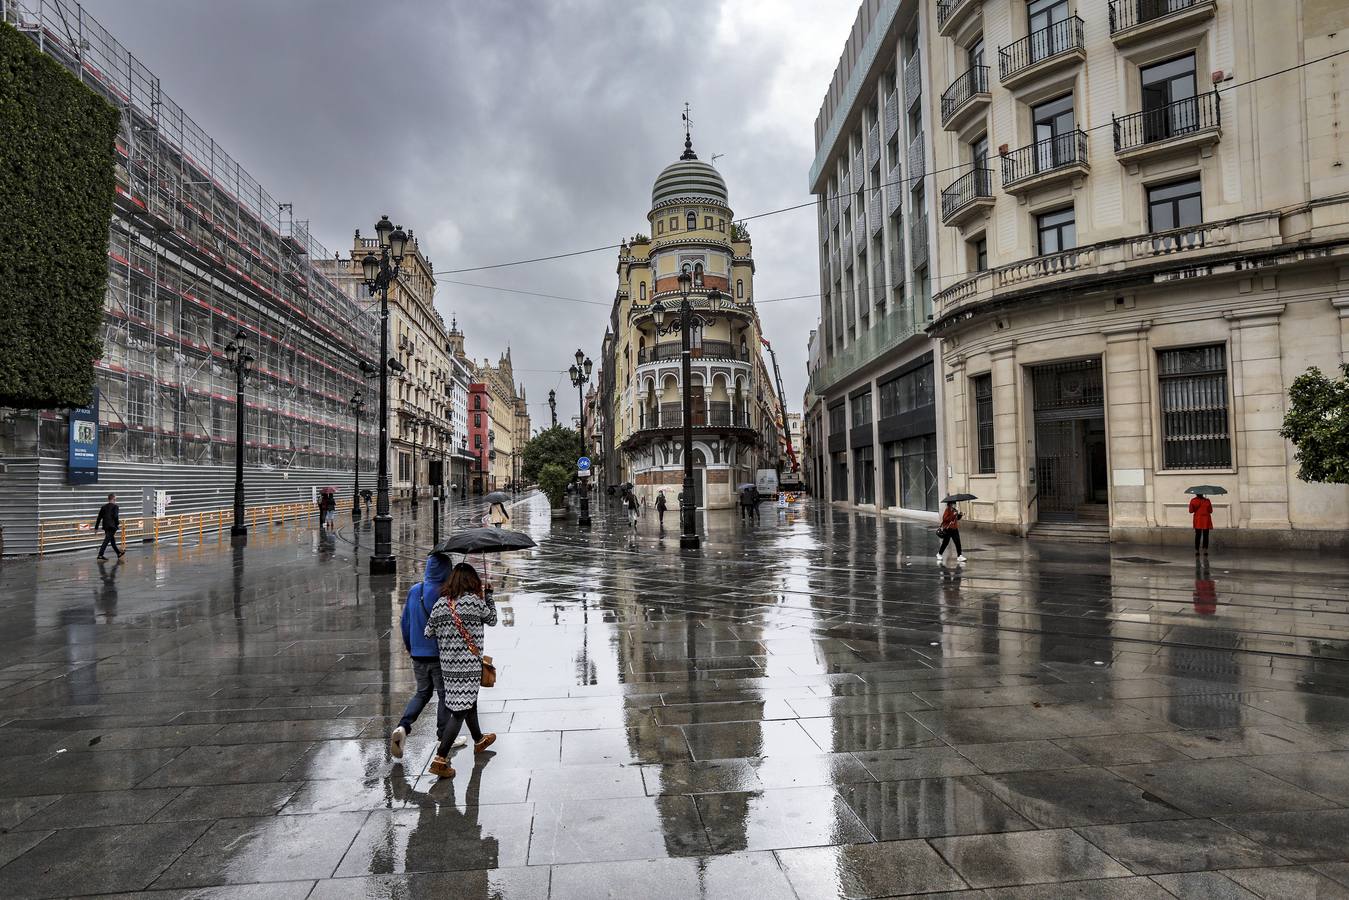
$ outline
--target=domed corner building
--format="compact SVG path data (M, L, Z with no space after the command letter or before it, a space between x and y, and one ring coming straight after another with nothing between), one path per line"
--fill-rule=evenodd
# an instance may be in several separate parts
M602 406L615 454L606 476L612 483L633 482L637 494L651 503L662 488L677 522L677 498L683 482L680 306L683 300L678 274L687 270L692 281L688 296L695 320L690 330L694 484L696 505L707 510L734 506L739 483L755 481L756 469L779 467L780 406L760 348L760 324L754 304L754 264L748 231L733 221L726 183L716 168L698 158L687 135L683 154L660 172L653 184L648 231L622 244L617 261L618 284L606 338ZM658 301L665 311L662 329L657 327L653 307Z

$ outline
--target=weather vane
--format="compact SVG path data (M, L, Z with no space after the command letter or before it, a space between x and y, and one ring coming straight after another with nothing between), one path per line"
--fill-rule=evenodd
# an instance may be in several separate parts
M692 148L691 137L691 127L690 108L687 102L684 105L684 110L682 117L685 129L685 148L684 153L680 156L681 160L696 160L697 157Z

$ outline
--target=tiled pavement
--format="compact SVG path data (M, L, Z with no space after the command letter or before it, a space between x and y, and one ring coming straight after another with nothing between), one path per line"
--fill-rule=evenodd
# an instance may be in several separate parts
M371 535L345 521L334 539L296 528L255 531L249 547L135 548L122 565L98 567L87 556L4 562L0 574L0 898L131 894L231 898L873 898L921 894L948 897L1349 897L1349 562L1320 556L1225 557L1217 540L1210 566L1160 548L1046 548L973 532L966 567L939 567L927 527L808 507L749 527L715 514L704 550L685 556L647 520L633 542L601 507L589 534L548 518L538 499L523 501L514 518L540 540L539 551L494 563L502 622L486 639L503 679L482 696L484 726L502 735L489 755L457 754L457 778L438 782L426 774L432 740L426 712L400 765L388 759L386 739L413 681L394 627L430 517L398 523L404 570L395 584L363 575Z

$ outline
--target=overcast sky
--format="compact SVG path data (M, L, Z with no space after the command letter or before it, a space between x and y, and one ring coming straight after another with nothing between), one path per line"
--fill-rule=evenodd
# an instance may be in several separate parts
M354 227L370 232L381 212L415 231L438 272L608 245L645 230L652 180L682 151L681 104L691 103L695 150L724 173L736 216L747 216L807 201L807 174L813 153L813 121L858 7L857 0L683 0L677 3L606 0L454 0L384 3L313 0L87 0L86 9L161 78L162 88L281 202L290 202L323 244L346 255ZM436 304L447 320L457 315L471 357L496 359L509 343L518 379L526 385L535 425L547 418L546 392L558 388L560 417L575 415L574 393L561 375L577 346L597 357L616 283L616 250L551 262L440 277ZM819 291L814 210L808 208L751 222L759 301ZM818 315L818 299L761 304L765 334L778 352L790 410L799 410L805 383L805 344ZM554 301L453 284L450 280L596 300L600 305Z

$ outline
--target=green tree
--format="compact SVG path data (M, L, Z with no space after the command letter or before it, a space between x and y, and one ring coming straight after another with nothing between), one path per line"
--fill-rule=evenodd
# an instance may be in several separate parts
M567 486L571 480L571 470L555 463L547 463L539 471L537 480L540 487L549 500L550 508L559 509L565 506L565 494Z
M577 459L582 455L582 447L579 433L573 429L555 426L542 431L530 440L523 449L522 476L526 482L539 481L541 471L545 465L554 464L561 466L568 472L574 471Z
M1297 447L1295 458L1300 465L1298 478L1306 482L1349 484L1349 364L1342 364L1340 379L1329 378L1314 366L1294 380L1289 393L1290 404L1280 433Z

